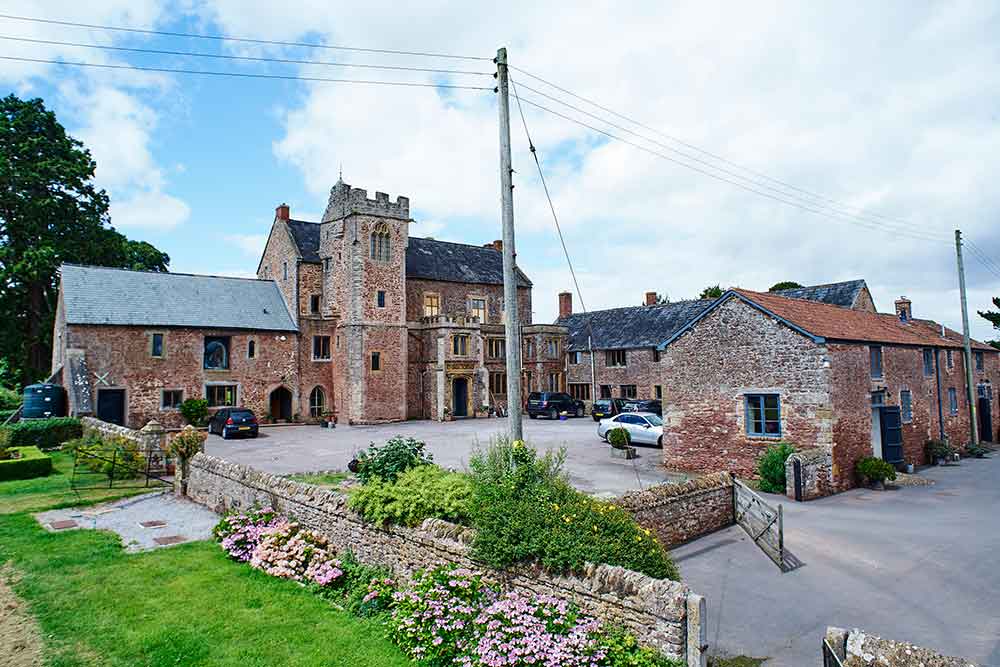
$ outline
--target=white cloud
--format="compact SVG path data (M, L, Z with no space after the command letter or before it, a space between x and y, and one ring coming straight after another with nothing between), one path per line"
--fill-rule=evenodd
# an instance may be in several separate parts
M231 234L225 236L225 240L233 244L246 254L251 257L259 259L263 252L268 236L267 234Z
M128 197L114 198L111 203L110 212L112 223L120 230L128 231L135 229L150 231L161 231L173 229L187 221L190 216L190 207L180 199L158 191L138 191Z

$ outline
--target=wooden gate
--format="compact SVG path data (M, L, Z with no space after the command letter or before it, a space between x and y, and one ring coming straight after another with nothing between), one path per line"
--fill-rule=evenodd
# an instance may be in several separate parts
M794 566L787 557L783 540L783 515L780 503L776 509L762 499L757 493L738 479L734 478L734 498L736 523L742 527L767 556L784 571L792 570Z

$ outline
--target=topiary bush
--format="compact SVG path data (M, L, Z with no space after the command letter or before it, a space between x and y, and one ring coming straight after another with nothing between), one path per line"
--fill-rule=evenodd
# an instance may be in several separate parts
M785 463L788 457L795 451L793 446L786 442L780 442L768 447L766 451L757 460L757 471L759 478L760 490L770 493L785 493L786 485Z
M182 402L179 409L182 416L190 425L197 427L204 426L208 421L208 403L206 399L202 398L189 398Z
M896 479L896 470L893 465L881 459L873 457L867 457L858 461L856 465L856 472L870 483L877 483Z
M623 427L617 427L607 431L607 441L616 449L624 449L631 445L631 438L629 432Z
M24 420L0 428L0 446L15 447L36 447L40 449L49 449L56 448L68 441L82 436L82 425L78 419L67 417Z
M433 456L425 452L425 443L414 439L397 436L387 441L385 445L379 446L372 443L368 450L357 456L357 476L364 485L375 479L391 483L395 482L399 475L412 468L433 463Z
M435 465L422 465L403 472L394 483L375 478L363 485L352 489L349 504L350 508L362 515L366 520L380 526L387 524L410 526L418 525L428 518L437 518L458 523L467 523L471 485L467 475L461 473L449 472Z
M50 457L35 447L18 447L5 450L9 458L0 458L0 482L12 480L30 479L50 474L52 470L52 462Z

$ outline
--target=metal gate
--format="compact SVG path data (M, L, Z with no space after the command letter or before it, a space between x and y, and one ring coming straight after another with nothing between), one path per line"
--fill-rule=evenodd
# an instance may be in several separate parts
M75 491L98 488L145 488L154 489L172 487L175 468L175 462L163 448L153 447L141 450L137 447L117 446L108 447L84 446L74 450L74 464L71 480L71 488Z
M829 643L827 639L823 638L822 645L823 667L843 667L843 663Z
M794 569L794 564L789 559L784 547L783 532L783 512L780 504L775 508L762 499L757 493L734 476L734 498L736 523L741 526L766 555L785 572Z

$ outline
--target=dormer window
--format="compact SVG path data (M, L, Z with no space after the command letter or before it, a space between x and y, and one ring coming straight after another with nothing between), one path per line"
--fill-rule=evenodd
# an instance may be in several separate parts
M370 253L371 259L378 261L387 262L390 260L390 230L388 224L383 222L376 225L373 229L371 235L371 244Z

